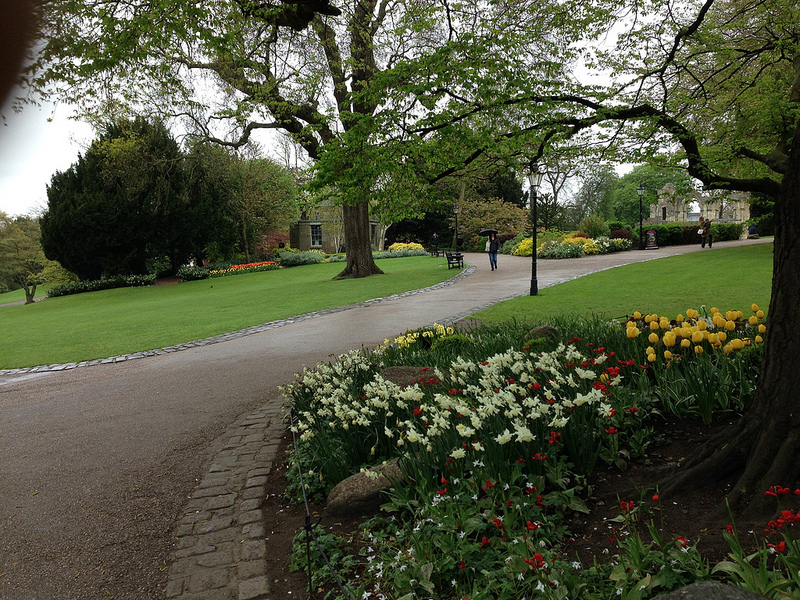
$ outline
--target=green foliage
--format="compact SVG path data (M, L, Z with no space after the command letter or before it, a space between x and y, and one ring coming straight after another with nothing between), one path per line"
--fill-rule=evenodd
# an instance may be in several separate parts
M542 258L556 258L560 259L565 258L578 258L585 255L584 254L583 246L578 244L571 244L551 241L544 244L540 249L537 255Z
M169 266L159 268L173 272L190 256L197 245L207 241L198 238L196 204L187 196L182 157L177 144L163 124L137 119L108 124L104 133L67 171L54 174L48 190L48 207L41 219L43 249L46 255L85 280L95 280L105 276L147 274L156 263L168 256Z
M595 238L603 236L608 236L609 232L608 226L602 217L595 215L589 215L580 222L578 230L585 233L591 238Z
M75 294L127 287L136 287L154 285L156 278L154 274L141 275L119 276L86 281L72 281L57 285L51 286L48 292L48 297L53 298Z
M318 264L323 262L324 258L322 254L311 251L288 251L281 253L280 258L279 257L280 266L285 267L290 267L314 264Z
M24 217L10 218L0 211L0 284L7 288L20 286L24 288L27 302L33 302L36 287L45 281L44 276L45 269L52 268L56 264L47 260L39 243L40 231L39 222L35 219Z
M184 266L179 268L176 274L177 277L184 281L192 281L205 279L209 277L210 269L209 267L199 266Z

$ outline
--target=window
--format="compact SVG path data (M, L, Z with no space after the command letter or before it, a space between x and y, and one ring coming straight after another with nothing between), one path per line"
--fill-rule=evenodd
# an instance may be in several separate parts
M662 221L665 222L667 221L667 209L666 207L662 207Z
M322 228L321 224L314 224L310 226L311 232L311 247L322 247Z

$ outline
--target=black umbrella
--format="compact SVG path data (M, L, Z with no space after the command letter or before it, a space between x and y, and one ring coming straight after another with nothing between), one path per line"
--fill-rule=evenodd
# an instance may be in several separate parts
M497 230L492 228L491 228L480 229L479 234L480 236L489 235L490 233L494 233L497 234Z

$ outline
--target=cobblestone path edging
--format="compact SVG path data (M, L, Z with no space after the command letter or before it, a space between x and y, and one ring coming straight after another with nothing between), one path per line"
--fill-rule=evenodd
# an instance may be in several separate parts
M281 437L281 405L267 405L238 418L218 440L221 447L213 459L207 473L192 494L175 529L175 545L167 580L166 597L171 600L261 600L269 597L270 590L266 558L267 552L262 507L266 494L267 477L275 460Z

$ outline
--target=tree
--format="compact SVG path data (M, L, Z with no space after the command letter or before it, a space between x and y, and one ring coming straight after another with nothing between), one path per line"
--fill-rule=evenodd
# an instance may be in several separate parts
M46 259L39 242L40 232L38 221L34 218L21 216L12 219L0 211L0 283L7 283L12 282L22 287L25 292L25 304L33 304L37 286L43 282L43 271L52 263Z
M647 220L650 214L650 205L657 201L659 192L666 184L673 184L678 195L686 195L694 191L694 187L685 169L669 168L659 168L646 164L635 167L630 173L614 179L610 191L610 200L612 205L614 218L628 224L639 224L639 196L637 191L640 185L645 191L642 197L642 219Z
M153 270L154 264L167 258L173 272L195 254L204 241L200 236L207 231L198 221L207 214L202 201L195 202L187 194L184 155L163 124L138 119L134 121L122 121L109 125L106 131L69 170L54 175L48 188L48 207L41 219L42 243L45 254L84 279L95 279L108 275L144 274Z
M800 413L796 408L796 391L800 385L800 341L790 326L800 298L800 244L795 243L800 232L800 24L797 4L768 0L738 1L707 0L678 6L658 0L643 8L649 18L629 22L629 30L618 39L614 53L601 58L619 77L619 83L598 95L587 89L583 95L563 94L548 98L530 94L516 104L529 102L539 116L544 104L555 104L546 123L537 119L546 129L542 141L573 136L603 123L612 131L606 139L630 157L652 156L655 163L681 166L708 189L736 190L762 194L775 200L775 236L772 293L769 310L770 324L756 396L742 418L729 429L710 439L704 451L664 482L664 491L677 495L684 486L714 485L725 477L736 476L728 498L732 508L747 517L770 511L763 492L781 481L787 486L800 480ZM563 106L572 107L573 115L558 114ZM546 142L538 150L544 155Z
M463 167L471 155L496 145L491 135L495 116L507 124L508 116L488 114L463 121L473 131L456 139L438 139L434 129L413 130L406 127L420 114L431 112L451 119L451 104L508 97L518 90L556 82L576 51L570 44L581 24L560 38L557 32L568 26L569 7L547 6L533 0L501 4L482 2L455 5L427 0L366 0L315 15L306 29L280 5L245 1L204 4L167 0L127 2L71 3L49 2L38 29L43 50L26 71L28 85L38 94L78 103L87 114L103 115L135 106L183 117L192 130L225 145L240 147L258 130L275 129L290 134L316 164L317 186L335 188L342 203L348 262L342 276L360 277L380 272L371 256L369 208L375 205L386 223L420 212L413 205L426 185ZM399 154L395 142L405 145Z
M611 166L602 164L589 165L582 179L581 186L574 199L574 203L581 220L588 215L596 215L609 220L613 215L612 200L613 186L619 178Z

